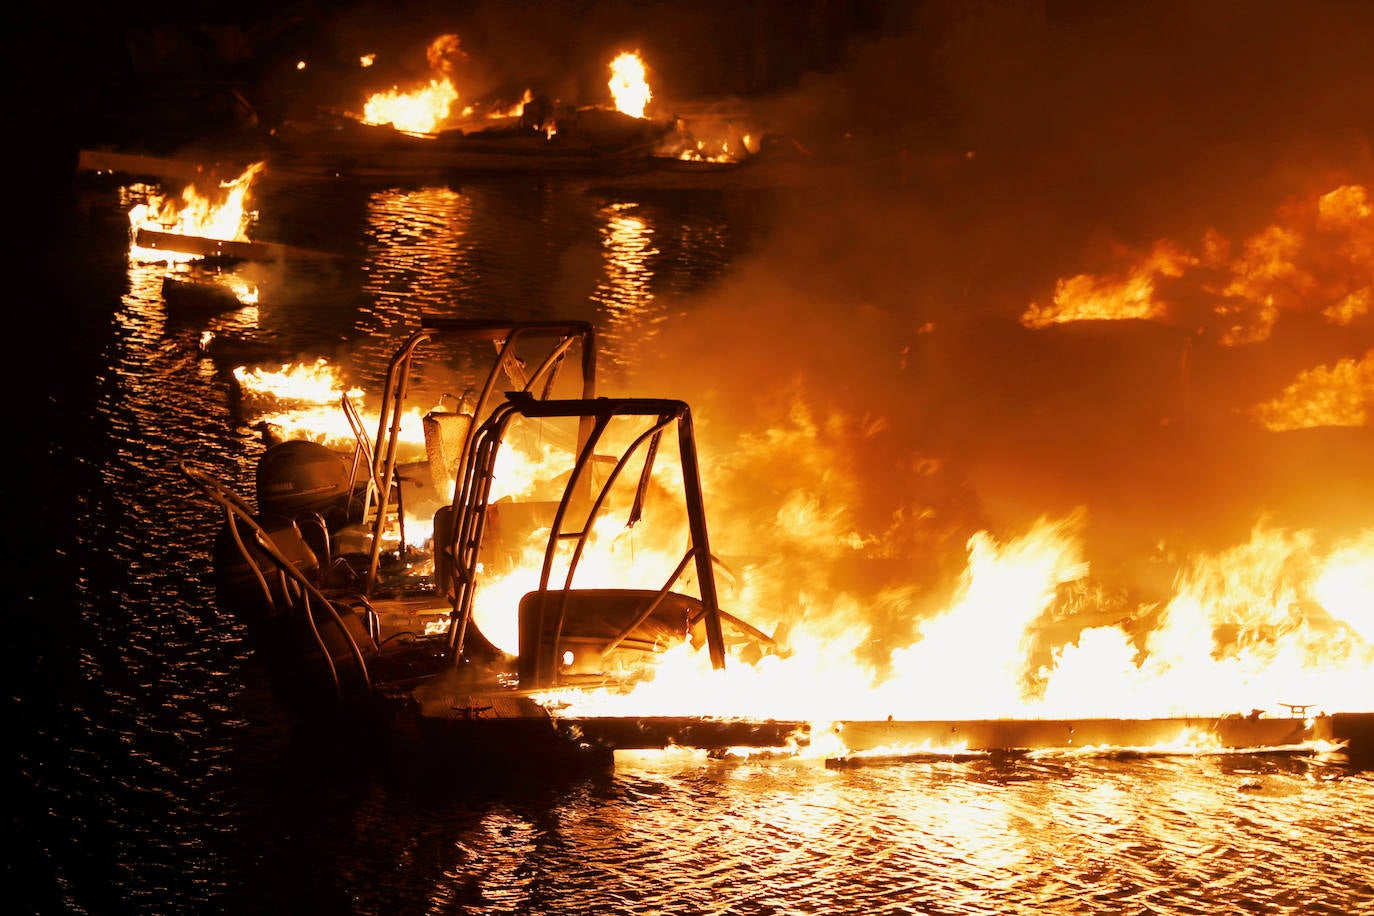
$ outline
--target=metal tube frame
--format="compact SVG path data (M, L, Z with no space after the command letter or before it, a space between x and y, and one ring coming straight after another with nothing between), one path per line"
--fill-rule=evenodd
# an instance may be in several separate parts
M527 392L543 381L546 395L551 390L558 369L575 343L581 343L582 397L595 397L596 346L594 329L589 322L541 320L518 322L471 319L426 318L422 326L407 337L390 359L384 387L372 471L377 493L364 595L371 596L375 590L380 562L382 536L390 509L404 404L411 383L413 359L421 345L433 342L492 341L498 352L484 379L474 411L474 421L466 433L460 455L467 455L475 426L482 421L502 371L517 389ZM532 374L526 372L515 351L516 344L530 337L559 338ZM460 466L455 480L462 481L464 474ZM455 485L455 501L459 486Z
M646 441L655 449L663 431L676 422L690 543L681 563L648 611L652 611L690 563L694 562L703 610L701 614L712 664L717 670L725 666L725 646L704 505L690 406L679 400L639 398L537 399L526 393L512 393L474 433L454 505L458 514L448 548L454 560L453 616L449 633L451 659L458 663L471 617L478 555L482 543L495 460L508 425L517 415L529 418L578 418L585 433L573 468L553 520L541 570L539 634L545 630L554 557L561 541L575 540L558 603L555 646L561 632L568 594L593 523L621 472ZM591 503L586 518L578 531L563 531L568 511L604 431L614 417L645 417L651 422L623 452ZM536 682L545 683L551 673L541 670L542 654L536 661ZM625 637L623 633L612 640L611 648Z

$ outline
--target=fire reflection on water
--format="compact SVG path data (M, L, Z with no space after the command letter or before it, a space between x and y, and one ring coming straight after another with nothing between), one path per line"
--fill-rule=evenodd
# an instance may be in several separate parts
M446 288L460 301L478 282L475 253L468 247L473 204L464 192L445 187L427 187L414 189L385 189L369 196L367 207L363 291L367 294L357 319L358 331L371 335L380 329L396 331L417 325L424 312L434 306L425 295L417 295L417 290ZM384 370L388 353L381 348L374 354L380 370ZM360 368L369 368L365 360L359 359Z
M633 363L637 345L645 344L653 336L655 326L665 319L664 308L656 299L654 288L654 259L660 252L655 246L655 230L649 217L632 204L613 204L603 211L605 223L601 230L602 276L591 297L605 317L605 338L609 349L620 363Z

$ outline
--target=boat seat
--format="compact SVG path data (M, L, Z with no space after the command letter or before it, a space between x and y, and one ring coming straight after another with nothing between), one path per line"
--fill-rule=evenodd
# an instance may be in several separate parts
M396 638L380 641L380 623L366 598L343 589L329 589L316 548L329 551L328 530L321 517L254 516L246 501L214 478L183 463L183 469L225 512L225 522L215 544L218 603L244 623L250 644L261 654L279 697L292 708L310 715L323 705L365 698L381 688L438 674L445 667L446 639Z
M604 674L616 664L656 654L689 639L693 623L702 616L702 602L697 598L675 592L646 589L571 589L528 592L519 602L519 675L522 686L549 686L559 678Z

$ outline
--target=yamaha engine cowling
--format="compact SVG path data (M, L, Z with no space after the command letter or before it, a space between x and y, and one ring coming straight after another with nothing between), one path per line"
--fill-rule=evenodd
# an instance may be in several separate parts
M291 440L271 446L263 455L257 467L256 486L258 510L261 515L297 518L307 513L318 512L334 528L347 523L349 514L351 469L347 457L321 444L304 440Z

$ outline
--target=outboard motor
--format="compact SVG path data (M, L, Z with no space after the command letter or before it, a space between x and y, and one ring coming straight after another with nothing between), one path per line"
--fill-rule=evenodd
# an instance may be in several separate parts
M317 511L335 529L347 523L350 497L351 470L349 461L341 454L321 444L305 440L291 440L270 446L257 464L256 493L259 513L264 516L295 518Z

